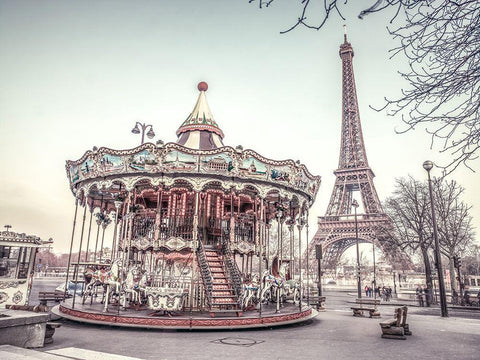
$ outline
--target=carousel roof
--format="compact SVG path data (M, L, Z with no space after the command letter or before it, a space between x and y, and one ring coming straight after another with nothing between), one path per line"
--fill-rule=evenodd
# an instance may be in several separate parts
M218 148L224 146L222 140L224 136L223 132L215 121L207 102L205 93L208 88L208 84L205 82L200 82L197 87L200 92L197 101L193 110L177 131L176 133L178 137L177 143L186 147L193 149L208 150Z
M27 235L24 233L18 233L10 231L0 231L0 245L7 246L15 246L34 247L38 247L43 245L52 243L53 242L50 238L47 242L42 240L37 236L33 235Z
M313 176L304 165L297 161L289 160L275 160L265 157L250 149L244 150L240 145L235 148L223 145L222 141L224 134L213 119L205 94L208 86L204 81L197 85L200 92L195 108L177 131L178 138L177 142L164 143L160 141L156 144L146 143L132 149L117 150L103 147L90 149L78 160L66 162L66 169L72 191L77 196L95 193L94 189L103 189L96 192L96 196L100 199L112 198L123 191L130 191L142 182L157 186L173 186L181 181L201 189L212 182L219 182L224 189L238 188L243 191L246 185L254 187L265 196L274 189L286 194L302 196L312 204L321 182L320 176Z

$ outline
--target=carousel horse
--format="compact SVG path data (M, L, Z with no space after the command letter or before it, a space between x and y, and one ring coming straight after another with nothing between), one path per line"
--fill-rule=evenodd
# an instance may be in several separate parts
M133 304L137 310L138 310L142 303L141 292L145 292L147 277L146 272L142 272L137 266L132 266L128 271L125 280L123 284L122 299L122 308L126 310L126 305L127 299Z
M87 297L93 295L93 289L97 286L103 286L106 291L104 291L104 308L103 312L108 312L108 305L110 298L114 291L119 292L121 285L119 281L120 272L122 267L122 259L116 259L112 264L109 270L96 270L91 274L91 278L89 282L85 287L85 291L82 297L82 304L84 304Z
M262 276L262 283L263 287L262 292L260 298L263 303L268 303L268 301L277 302L278 297L281 304L286 300L286 296L285 281L287 271L288 263L281 263L279 267L276 267L278 270L271 273L267 270L265 270Z
M245 310L248 306L253 305L258 301L258 294L260 282L259 278L257 274L255 274L250 281L246 281L244 284L242 300L242 305Z
M284 288L284 295L285 299L291 299L293 300L293 304L296 304L297 301L300 301L300 283L297 281L292 279L290 280L285 281Z

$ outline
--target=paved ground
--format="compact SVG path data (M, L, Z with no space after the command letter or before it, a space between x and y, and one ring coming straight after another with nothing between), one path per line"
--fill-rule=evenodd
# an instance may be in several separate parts
M266 330L222 331L154 331L91 326L67 321L54 334L54 343L40 350L44 355L56 353L71 359L124 359L128 358L151 359L314 359L371 359L377 357L392 359L415 359L427 357L434 359L480 359L480 312L472 311L467 312L450 309L450 318L441 318L439 308L426 308L410 307L408 321L413 335L404 340L381 339L379 322L392 317L394 305L381 306L382 319L357 318L352 316L349 303L354 297L345 292L334 292L330 291L325 294L327 298L327 310L308 323L292 327L284 327Z

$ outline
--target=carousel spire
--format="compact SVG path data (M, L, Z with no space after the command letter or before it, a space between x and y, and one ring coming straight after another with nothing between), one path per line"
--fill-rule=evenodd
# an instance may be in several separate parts
M205 93L208 88L208 83L201 81L197 87L200 92L198 99L192 112L182 124L176 133L178 137L177 143L184 146L194 149L208 150L224 146L222 140L224 136L223 132L213 118L212 114L207 102Z

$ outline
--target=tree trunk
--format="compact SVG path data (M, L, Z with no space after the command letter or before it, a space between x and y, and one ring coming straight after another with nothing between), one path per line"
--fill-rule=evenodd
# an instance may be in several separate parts
M428 255L428 248L423 250L423 248L421 249L425 267L426 284L428 291L428 295L427 304L431 304L432 303L433 295L433 288L432 271L431 264Z
M456 274L454 266L453 259L452 258L448 259L450 260L449 265L450 277L451 291L455 290L458 291L457 287L456 276L455 276Z

